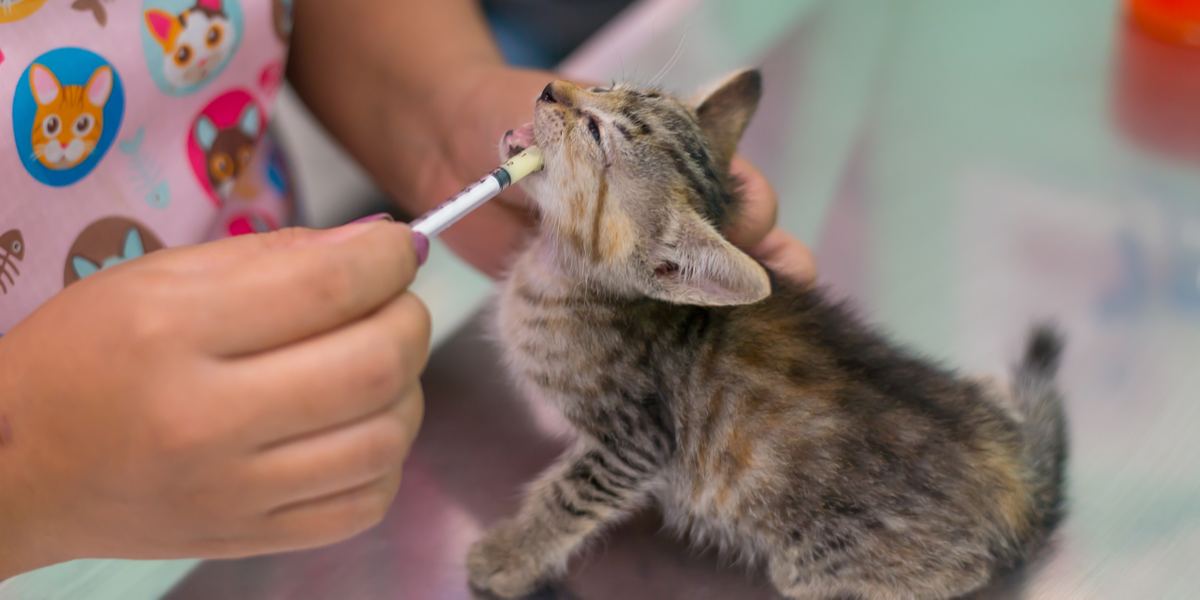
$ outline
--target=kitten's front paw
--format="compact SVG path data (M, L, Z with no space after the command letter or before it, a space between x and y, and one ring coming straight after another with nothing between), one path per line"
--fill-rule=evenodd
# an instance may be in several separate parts
M520 531L514 522L504 522L487 533L485 537L473 544L468 554L467 565L471 585L481 591L489 592L503 598L515 598L528 595L535 591L544 573L534 557L534 549L521 543Z

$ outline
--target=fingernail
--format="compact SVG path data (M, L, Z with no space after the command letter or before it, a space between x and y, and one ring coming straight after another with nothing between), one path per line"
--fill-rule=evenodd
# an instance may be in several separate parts
M349 224L366 223L380 221L394 221L394 218L388 212L381 212L375 214L363 217L350 222Z
M424 234L417 232L412 232L412 237L418 264L418 266L424 265L428 257L429 249L429 240Z

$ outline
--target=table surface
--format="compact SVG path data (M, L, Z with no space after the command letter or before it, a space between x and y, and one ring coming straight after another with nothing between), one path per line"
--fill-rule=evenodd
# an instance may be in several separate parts
M783 224L815 244L824 282L854 302L898 339L972 372L1005 373L1031 320L1053 316L1070 337L1062 376L1071 421L1070 514L1042 564L989 593L994 597L1097 598L1186 598L1200 595L1194 564L1200 548L1200 380L1200 160L1179 148L1187 123L1146 133L1144 123L1172 93L1131 90L1146 43L1121 25L1116 4L1089 0L974 2L955 0L784 2L712 2L652 2L610 27L566 66L577 75L649 77L681 48L665 82L683 90L740 63L759 63L765 70L767 95L743 148L780 188ZM394 507L380 527L333 547L278 556L205 563L173 590L172 598L469 598L462 561L467 548L489 524L515 510L520 486L548 464L563 445L557 418L511 392L478 318L468 322L438 348L424 380L429 408ZM694 550L659 530L657 515L649 512L622 526L573 563L568 578L546 598L774 598L761 574Z

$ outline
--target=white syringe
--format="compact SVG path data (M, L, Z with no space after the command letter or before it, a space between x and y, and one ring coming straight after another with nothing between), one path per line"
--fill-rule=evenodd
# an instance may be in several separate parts
M413 231L423 234L428 238L434 237L484 203L498 195L506 188L543 167L543 157L537 146L531 146L513 157L477 182L467 187L410 224Z

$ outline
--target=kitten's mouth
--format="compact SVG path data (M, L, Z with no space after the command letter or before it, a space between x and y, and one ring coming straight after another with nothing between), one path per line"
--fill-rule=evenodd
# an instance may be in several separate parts
M510 158L523 151L536 143L534 138L533 127L533 123L527 123L517 128L507 131L504 136L503 142L504 144L506 157Z

